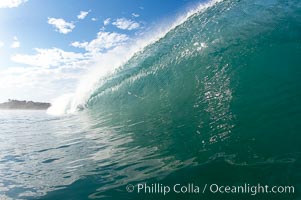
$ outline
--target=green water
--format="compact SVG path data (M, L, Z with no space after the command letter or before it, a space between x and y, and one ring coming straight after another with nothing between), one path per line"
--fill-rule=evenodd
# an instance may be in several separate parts
M113 75L106 78L89 98L84 110L74 115L55 117L39 112L8 112L0 115L1 141L0 180L0 197L16 199L192 199L300 199L301 179L301 164L300 160L301 144L300 130L301 126L301 2L296 0L284 1L280 0L258 1L229 1L225 0L202 12L197 13L156 42L138 53ZM286 185L294 186L295 194L214 194L207 189L205 193L191 194L179 194L172 192L166 195L160 194L137 193L137 186L142 183L153 184L157 183L171 187L176 184L186 185L192 183L202 188L207 184L231 185L256 184L273 186ZM135 186L134 192L127 192L126 187L129 183Z

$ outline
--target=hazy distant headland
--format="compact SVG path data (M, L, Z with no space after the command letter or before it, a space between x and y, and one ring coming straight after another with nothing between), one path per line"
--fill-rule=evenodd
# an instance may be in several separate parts
M48 109L51 105L50 103L38 102L29 101L21 100L15 100L9 99L8 102L2 103L0 103L0 109L12 109L29 110L44 110Z

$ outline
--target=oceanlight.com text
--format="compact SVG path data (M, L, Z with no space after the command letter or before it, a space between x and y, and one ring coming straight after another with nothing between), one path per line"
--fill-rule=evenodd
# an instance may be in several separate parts
M230 185L210 184L198 185L193 183L181 184L177 183L173 185L166 185L159 183L154 183L150 184L144 183L139 183L135 185L129 183L126 187L127 192L133 193L134 192L138 194L157 194L166 195L170 193L183 194L204 194L208 193L217 194L248 194L254 196L260 194L295 194L295 187L290 185L286 185L284 186L280 185L276 186L276 185L272 186L261 184L260 183L253 185L247 183L240 185Z

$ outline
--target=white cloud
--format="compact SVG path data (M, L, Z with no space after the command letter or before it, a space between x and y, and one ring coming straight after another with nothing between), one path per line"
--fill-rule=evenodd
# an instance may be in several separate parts
M43 49L35 48L36 54L32 55L17 54L11 57L11 61L18 63L33 66L46 68L57 67L65 65L69 66L73 64L78 61L80 61L86 59L86 56L80 53L68 52L62 50L57 48L47 49Z
M82 78L86 71L94 66L101 67L100 73L109 73L112 67L117 67L123 59L120 59L124 53L128 54L132 51L122 45L130 41L129 36L115 32L107 32L100 30L92 41L74 42L71 45L75 47L82 48L88 52L82 53L78 53L64 50L57 48L44 49L40 48L36 48L32 54L15 54L10 58L17 66L12 68L8 68L3 70L0 69L0 83L1 99L9 98L33 100L38 101L48 101L60 95L73 92L75 87ZM88 78L94 82L94 78ZM95 75L95 80L99 76Z
M72 32L72 31L75 27L74 23L72 22L67 22L63 19L59 18L48 18L48 24L52 25L57 29L55 30L63 34L67 34L71 32Z
M136 13L132 13L132 16L135 17L139 17L140 15Z
M101 31L99 32L98 33L96 39L93 40L89 42L78 42L78 41L71 43L72 46L85 49L86 51L93 52L93 53L110 49L120 45L125 44L123 43L129 39L127 35L114 32L107 32Z
M17 54L11 57L11 60L19 64L19 66L7 68L2 70L0 68L0 86L1 96L0 101L4 101L8 98L24 99L31 100L39 100L48 101L56 96L73 91L75 86L82 75L94 61L91 55L71 52L67 52L61 49L55 48L50 49L36 49L36 53L31 55Z
M19 48L20 47L20 43L17 37L15 35L13 38L13 41L10 47L13 48Z
M4 42L0 41L0 48L4 46Z
M12 8L17 7L26 2L28 1L26 0L0 0L0 8Z
M96 18L91 18L91 21L98 21L98 19Z
M74 42L72 45L79 48L83 48L88 51L84 53L79 53L67 51L57 48L44 49L36 48L34 53L30 54L15 54L9 59L18 65L12 68L8 68L3 70L0 69L0 87L1 95L0 100L3 101L7 98L23 99L41 101L48 101L56 97L67 93L74 92L74 88L82 78L86 71L97 63L102 62L102 68L101 73L105 73L110 70L113 64L117 66L120 60L120 54L113 53L116 50L129 39L127 35L113 32L108 32L100 31L97 35L95 39L87 42ZM124 52L128 52L128 48L124 48Z
M80 13L77 17L77 18L83 20L81 19L85 19L85 18L89 13L91 11L80 11Z
M111 23L114 25L118 28L120 29L127 30L132 30L136 29L140 27L140 24L136 22L129 19L123 18L118 18L115 22Z
M74 85L76 85L84 70L65 71L61 68L55 69L48 69L36 67L13 67L0 71L1 80L0 81L1 101L4 101L9 98L16 99L21 99L41 101L49 101L57 95L63 94L72 91Z
M104 20L103 23L105 26L109 24L111 20L111 18L108 18Z

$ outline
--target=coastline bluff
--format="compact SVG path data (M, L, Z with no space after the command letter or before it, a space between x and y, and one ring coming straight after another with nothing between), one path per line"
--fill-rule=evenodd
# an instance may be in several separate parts
M12 109L35 110L47 110L51 105L50 103L38 102L29 101L23 100L18 100L8 99L8 102L0 103L0 109Z

